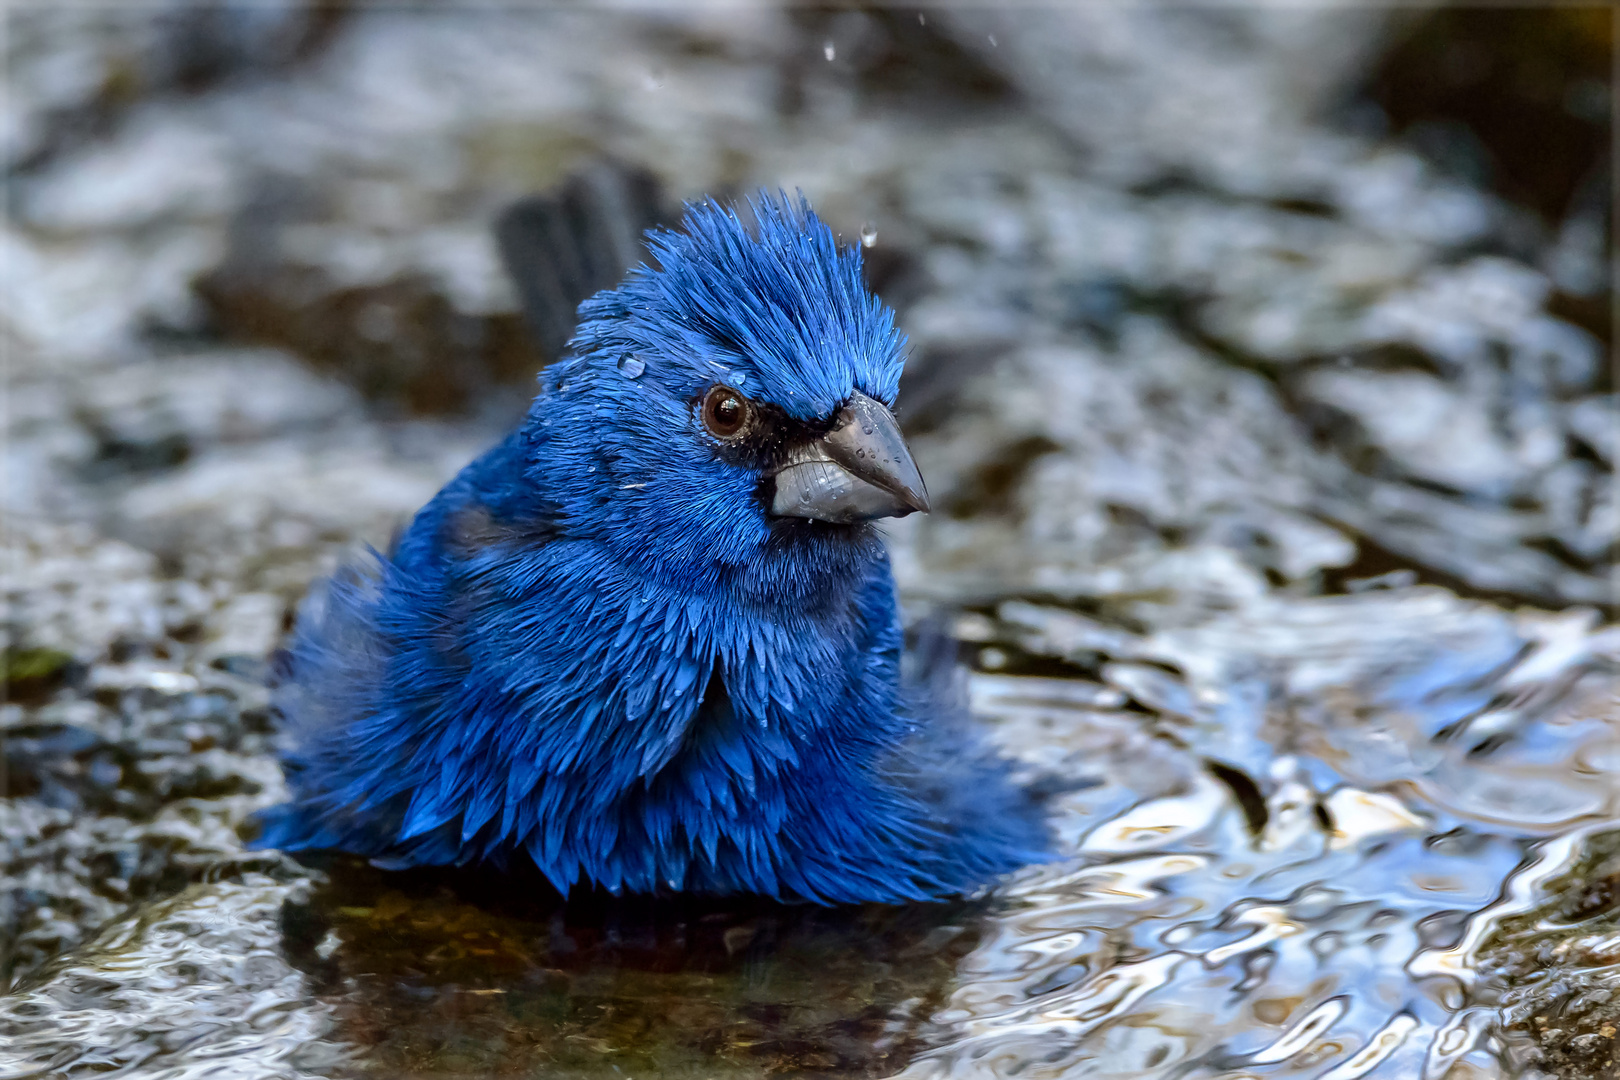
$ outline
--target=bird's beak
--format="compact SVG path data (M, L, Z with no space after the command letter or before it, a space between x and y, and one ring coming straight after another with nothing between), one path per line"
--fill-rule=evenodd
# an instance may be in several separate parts
M904 516L915 511L927 512L930 508L924 483L892 414L881 402L856 391L836 416L834 427L823 437L798 452L775 476L776 488L771 510L774 515L843 523Z

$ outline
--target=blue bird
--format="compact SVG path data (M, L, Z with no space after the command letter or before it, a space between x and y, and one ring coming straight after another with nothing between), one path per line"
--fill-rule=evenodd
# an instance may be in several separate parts
M387 867L532 861L561 892L585 883L627 892L750 893L816 903L928 900L966 892L1046 852L1047 835L1034 799L1008 782L1005 763L979 747L958 711L901 678L902 632L887 553L871 521L929 509L923 482L892 415L905 339L862 280L859 248L843 248L804 203L761 197L754 227L712 202L687 207L681 230L648 232L654 260L582 304L570 356L543 370L540 391L520 428L466 468L420 511L388 555L340 573L311 595L292 637L276 702L292 741L283 761L294 799L262 815L258 847L350 850Z

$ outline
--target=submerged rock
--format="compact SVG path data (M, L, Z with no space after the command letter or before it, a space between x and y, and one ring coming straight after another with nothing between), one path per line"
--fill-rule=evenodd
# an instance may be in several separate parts
M1479 965L1498 995L1503 1020L1521 1059L1564 1079L1613 1075L1620 1066L1620 890L1620 831L1585 830L1585 846L1573 849L1571 863L1546 884L1533 909L1504 912L1492 925L1490 938L1481 946Z

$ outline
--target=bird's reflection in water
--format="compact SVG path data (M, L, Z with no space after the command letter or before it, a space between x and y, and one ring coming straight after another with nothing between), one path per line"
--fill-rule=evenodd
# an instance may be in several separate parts
M356 859L341 856L322 863L327 879L307 903L289 904L282 914L288 956L336 1011L338 1037L360 1051L354 1069L369 1076L484 1075L537 1067L577 1076L888 1075L928 1042L930 1016L945 1002L957 964L975 945L985 902L831 908L777 904L755 898L613 897L598 891L561 899L537 874L428 870L385 874Z

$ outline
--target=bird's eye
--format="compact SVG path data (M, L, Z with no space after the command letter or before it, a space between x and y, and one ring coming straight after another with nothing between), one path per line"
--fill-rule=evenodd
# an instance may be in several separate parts
M746 426L750 411L748 403L737 391L725 386L715 386L705 396L702 406L702 420L709 432L718 438L727 439L737 436Z

